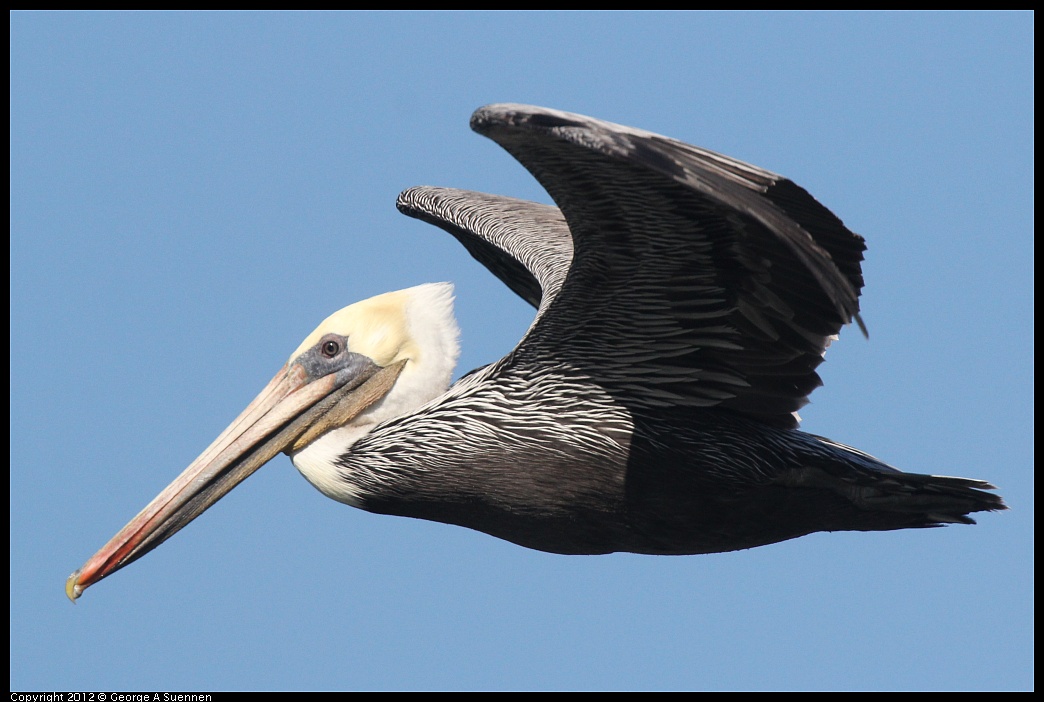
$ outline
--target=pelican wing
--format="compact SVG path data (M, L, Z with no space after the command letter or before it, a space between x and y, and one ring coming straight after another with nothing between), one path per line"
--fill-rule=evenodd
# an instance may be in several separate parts
M403 213L435 225L450 233L463 244L470 254L522 298L539 310L558 294L569 268L573 245L568 226L558 207L502 196L447 188L415 187L401 193L397 202L398 209Z
M796 412L821 382L816 370L829 343L843 325L857 318L864 242L802 188L769 171L659 135L569 113L507 103L480 108L472 117L472 128L503 146L539 180L560 208L573 238L573 254L566 278L514 355L522 363L541 359L585 374L631 407L720 406L783 427L797 426ZM503 228L504 232L526 230L525 242L494 244L538 279L563 265L562 249L551 246L562 237L557 223L543 240L527 225L538 224L532 204L523 207L527 226ZM518 283L525 275L500 273L489 261L507 262L502 253L490 253L488 236L480 236L485 253L471 252L528 301L534 289ZM495 200L496 206L463 219L468 203L451 216L464 230L490 229L470 222L495 215L513 201Z

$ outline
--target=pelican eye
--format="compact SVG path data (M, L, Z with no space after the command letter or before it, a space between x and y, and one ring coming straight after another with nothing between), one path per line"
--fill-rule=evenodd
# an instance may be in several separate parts
M321 342L320 351L325 358L332 358L339 354L342 348L341 342L334 339L329 339Z

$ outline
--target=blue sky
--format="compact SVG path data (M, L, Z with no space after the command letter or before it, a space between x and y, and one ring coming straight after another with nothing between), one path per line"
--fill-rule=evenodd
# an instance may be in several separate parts
M1033 14L384 13L370 14L11 14L11 687L18 690L429 689L1033 689ZM308 332L334 309L378 293L442 279L455 282L464 347L458 375L508 352L533 314L447 235L395 211L396 193L415 184L445 185L547 201L523 167L466 125L474 107L505 100L548 106L648 129L741 158L796 180L868 240L863 311L871 339L846 328L821 370L825 383L802 413L806 429L864 449L907 471L985 478L1001 487L1011 511L980 516L979 526L897 532L821 534L740 553L692 557L565 557L534 552L458 527L367 514L323 498L280 456L156 552L92 588L74 607L64 597L63 580L190 462L259 390Z

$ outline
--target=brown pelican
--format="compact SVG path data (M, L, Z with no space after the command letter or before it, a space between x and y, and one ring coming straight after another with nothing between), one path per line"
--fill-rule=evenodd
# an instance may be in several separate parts
M799 186L781 176L713 152L644 131L554 110L505 103L481 108L472 115L471 128L501 144L541 182L558 207L487 194L429 187L406 190L397 201L400 211L448 230L481 263L538 310L533 324L510 354L449 384L459 348L449 284L429 284L372 298L334 313L306 338L265 389L194 463L67 581L70 597L155 548L279 452L285 452L312 485L333 499L373 512L427 519L469 527L527 547L563 554L609 553L698 554L756 547L818 531L898 529L973 522L968 513L1006 508L981 480L904 473L857 449L797 430L797 411L821 382L815 370L840 327L858 318L863 240Z

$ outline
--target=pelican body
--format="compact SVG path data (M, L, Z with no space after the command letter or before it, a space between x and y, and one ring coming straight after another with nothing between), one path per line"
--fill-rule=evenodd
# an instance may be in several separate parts
M403 213L443 228L461 242L471 255L537 310L534 321L514 351L450 385L459 347L450 284L427 284L373 298L337 311L306 338L265 389L194 463L67 581L70 597L155 548L275 455L286 452L307 480L329 497L364 510L462 525L530 548L562 554L697 554L746 549L819 531L900 529L972 522L971 512L1006 509L990 484L980 480L904 473L855 448L797 430L797 412L821 381L815 370L842 326L858 318L864 241L802 188L769 171L662 136L566 112L507 103L478 109L471 127L504 147L541 182L557 206L467 191L422 186L404 191L396 204Z

